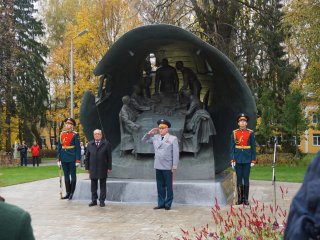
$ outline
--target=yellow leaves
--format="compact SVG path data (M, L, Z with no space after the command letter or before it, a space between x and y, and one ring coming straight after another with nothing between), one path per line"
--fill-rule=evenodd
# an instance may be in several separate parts
M65 116L69 116L70 110L70 58L71 40L73 48L74 86L75 119L78 119L82 95L87 90L97 93L99 82L99 77L93 75L93 71L98 63L114 42L126 32L140 25L140 21L136 15L132 13L127 1L121 0L85 0L77 2L81 5L74 6L72 10L71 19L67 18L64 26L63 41L52 50L50 55L46 73L50 82L52 97L55 101L54 113L50 113L53 120L61 121ZM69 0L65 3L57 4L57 0L47 0L55 2L55 12L60 15L55 19L60 19L65 13L65 9L56 9L59 8L69 8L74 5ZM90 30L81 36L77 35L85 29ZM54 18L54 11L50 19Z

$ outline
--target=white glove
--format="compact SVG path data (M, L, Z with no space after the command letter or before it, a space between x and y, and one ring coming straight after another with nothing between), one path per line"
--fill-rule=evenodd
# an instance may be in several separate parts
M57 161L57 164L60 169L61 163L61 161Z
M231 166L234 170L236 163L235 162L231 162Z
M251 162L250 166L253 167L255 164L256 163Z
M77 167L81 166L80 165L80 163L76 162L75 165Z

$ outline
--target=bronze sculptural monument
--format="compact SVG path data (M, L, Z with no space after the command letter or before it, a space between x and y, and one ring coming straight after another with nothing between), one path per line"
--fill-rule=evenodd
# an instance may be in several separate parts
M250 91L243 78L235 66L227 57L214 47L206 43L193 34L176 26L160 24L139 27L124 34L110 49L98 64L94 72L96 76L101 76L98 96L94 96L91 92L85 92L82 101L80 112L80 119L86 136L90 141L93 129L101 128L113 146L114 164L112 176L123 178L140 178L154 179L152 147L144 145L140 141L146 130L156 126L156 121L163 116L168 117L173 124L172 133L178 137L181 154L180 166L177 175L177 179L214 179L216 175L229 166L229 149L231 132L236 126L234 120L238 112L246 112L251 119L249 128L255 129L256 106ZM149 63L151 54L162 64L156 69L151 70ZM140 105L144 105L139 110L131 109L130 99ZM177 69L171 66L175 66L178 61ZM165 70L170 65L170 70ZM148 64L146 69L146 59Z

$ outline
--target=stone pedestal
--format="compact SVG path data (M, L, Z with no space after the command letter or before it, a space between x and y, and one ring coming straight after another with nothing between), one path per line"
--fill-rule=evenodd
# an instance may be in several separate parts
M174 182L174 204L186 204L202 206L212 206L218 201L219 205L224 205L232 203L233 195L232 174L228 173L224 173L217 175L215 180L179 180ZM157 203L157 191L155 179L145 180L147 179L122 179L108 178L107 183L107 201L133 203ZM73 200L87 200L89 203L91 199L91 193L90 186L91 182L90 179L86 179L77 181L77 186Z

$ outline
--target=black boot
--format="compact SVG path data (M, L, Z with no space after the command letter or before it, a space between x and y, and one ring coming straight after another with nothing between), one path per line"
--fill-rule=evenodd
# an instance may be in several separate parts
M63 199L68 199L70 195L71 188L70 181L65 181L66 194L67 195L61 198Z
M236 205L241 205L243 202L243 185L237 185L237 191L238 199Z
M249 195L249 186L244 185L244 205L249 205L248 197Z
M69 197L69 200L72 200L73 196L76 186L76 181L71 181L71 189Z

